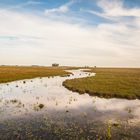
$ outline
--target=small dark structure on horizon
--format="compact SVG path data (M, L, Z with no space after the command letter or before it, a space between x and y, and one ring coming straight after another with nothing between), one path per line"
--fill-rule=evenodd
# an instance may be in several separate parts
M59 64L55 63L54 64L53 62L52 67L59 67Z

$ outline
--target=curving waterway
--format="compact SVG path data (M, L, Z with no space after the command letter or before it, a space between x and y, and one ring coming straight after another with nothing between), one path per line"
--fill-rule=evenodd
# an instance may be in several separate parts
M68 77L61 77L59 76L46 78L37 78L33 79L16 81L4 84L0 84L0 136L6 139L11 138L15 139L16 138L27 139L29 135L24 134L27 130L23 126L31 125L30 126L33 137L44 139L47 137L50 139L57 139L62 138L69 139L69 135L67 138L64 131L64 136L54 134L55 125L53 128L48 127L49 126L44 126L44 120L50 122L50 126L57 124L57 128L61 127L66 129L70 128L74 130L73 135L71 138L75 138L75 130L77 125L81 130L84 134L79 134L78 140L82 137L92 139L100 137L101 130L106 128L106 125L110 124L116 126L120 129L116 131L116 128L112 127L113 134L116 139L121 137L125 137L119 134L121 129L124 131L126 138L138 139L140 135L140 100L136 99L137 100L117 99L116 98L108 99L90 96L86 93L82 95L78 93L70 91L62 86L63 81L69 79L86 77L96 75L93 73L89 73L82 70L69 70L72 74ZM88 129L92 128L93 132L85 132L85 125ZM47 131L42 130L39 126L46 127ZM130 133L131 130L133 130L133 134ZM102 138L106 135L104 132ZM35 129L38 133L34 133ZM20 131L16 131L20 128ZM73 127L71 128L72 123ZM130 135L126 135L127 133Z

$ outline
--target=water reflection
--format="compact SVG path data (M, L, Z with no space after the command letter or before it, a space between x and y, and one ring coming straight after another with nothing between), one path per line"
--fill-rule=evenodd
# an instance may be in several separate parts
M6 84L0 84L0 116L1 120L14 117L19 117L24 116L41 114L46 113L58 114L60 112L69 113L70 115L77 116L81 115L91 120L101 120L105 121L107 119L120 119L124 117L132 120L136 123L140 123L140 100L133 100L117 99L115 98L111 99L107 99L95 97L92 97L87 94L80 95L76 92L72 92L62 86L62 82L67 79L71 79L75 78L86 77L90 74L81 70L70 70L74 74L69 77L62 77L56 76L58 77L42 78L37 78L30 80L25 80L17 81ZM38 106L41 104L45 105L39 110ZM94 74L89 75L94 77Z

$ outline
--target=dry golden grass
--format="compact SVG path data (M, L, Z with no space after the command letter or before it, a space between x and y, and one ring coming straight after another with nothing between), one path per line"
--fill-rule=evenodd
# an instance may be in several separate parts
M56 76L62 76L68 74L68 72L63 71L68 67L41 67L35 66L37 67L29 66L31 67L25 66L0 66L0 83L2 83L18 80L24 79L28 79L37 77L41 77Z

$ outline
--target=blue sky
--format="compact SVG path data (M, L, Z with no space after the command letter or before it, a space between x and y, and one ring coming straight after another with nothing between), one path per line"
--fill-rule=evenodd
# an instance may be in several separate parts
M23 65L30 65L34 64L43 65L49 65L55 62L59 63L62 65L73 65L77 66L86 65L95 66L93 65L102 66L109 66L140 67L140 43L139 39L140 33L140 0L55 0L0 0L0 64L16 65L14 64Z

